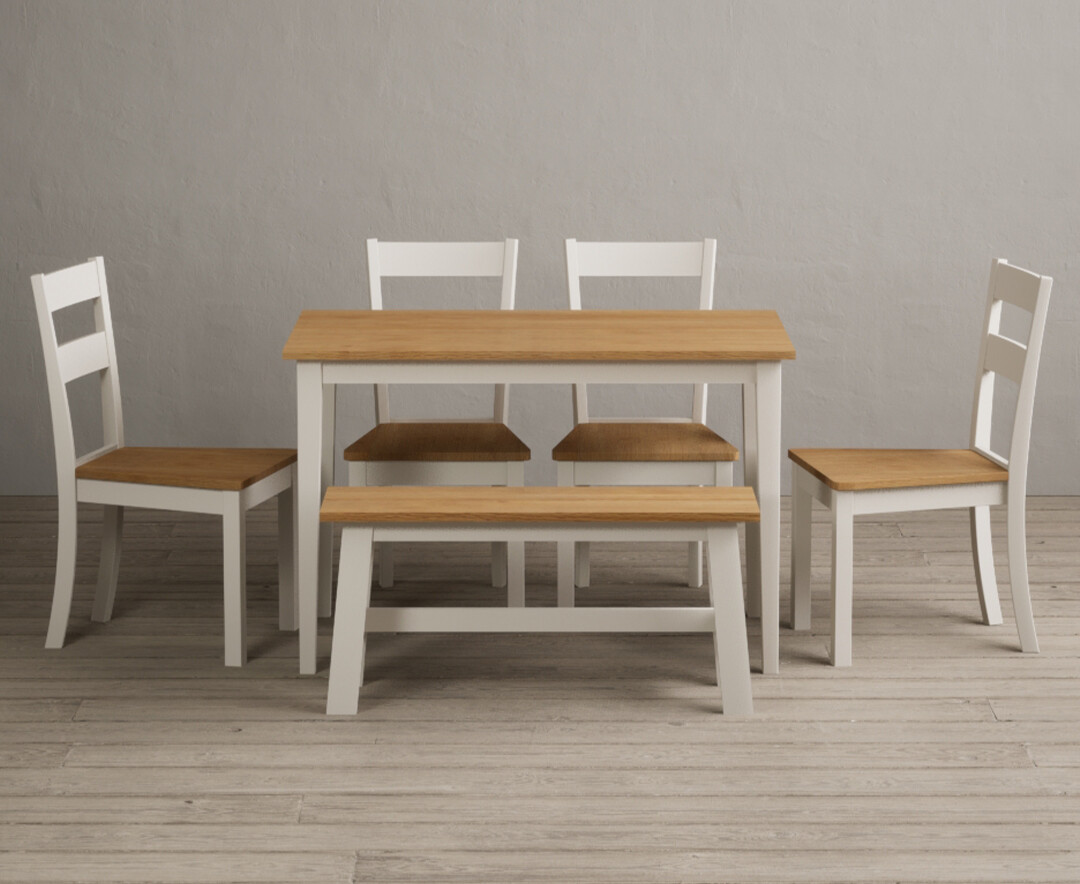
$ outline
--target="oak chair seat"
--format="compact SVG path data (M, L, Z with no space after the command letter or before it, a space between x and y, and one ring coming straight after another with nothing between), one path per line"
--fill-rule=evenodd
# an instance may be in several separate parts
M296 449L262 448L217 448L139 447L125 446L99 456L77 467L75 473L77 479L218 490L239 491L297 462Z
M760 521L759 508L752 488L644 486L617 487L355 486L328 488L320 513L322 523L342 523L341 550L327 697L327 714L356 715L363 678L366 637L369 632L705 632L713 635L717 683L721 688L725 715L753 712L737 523ZM706 607L660 608L626 607L413 607L371 606L373 546L381 541L483 541L503 537L524 541L560 542L580 536L588 540L670 540L703 542L708 552L710 605Z
M344 459L349 462L364 461L499 462L522 462L531 459L530 449L506 424L490 421L464 422L416 422L394 421L379 424L344 450Z
M977 451L966 449L808 449L790 449L788 455L792 461L834 490L845 491L960 485L1008 481L1009 471Z
M592 462L697 462L706 461L729 462L738 461L738 449L707 426L696 422L594 421L576 425L552 450L552 459L557 461Z

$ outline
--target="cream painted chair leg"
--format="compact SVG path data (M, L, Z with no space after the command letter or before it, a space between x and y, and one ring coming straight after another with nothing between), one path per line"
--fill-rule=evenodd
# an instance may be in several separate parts
M279 593L278 603L279 613L279 629L285 631L295 631L298 627L298 609L296 559L295 555L296 543L295 517L296 507L296 468L294 464L291 468L292 480L290 487L278 495L278 571Z
M792 467L791 567L791 623L794 630L809 630L811 626L811 573L812 517L813 498L801 484L800 479L802 472L793 462Z
M91 619L98 622L105 622L111 619L117 587L124 513L123 506L105 506L103 515L102 542L98 581Z
M1000 605L993 554L990 511L988 506L970 507L969 512L972 544L976 579L983 622L989 625L1000 625L1003 621Z
M830 658L833 665L839 667L851 666L852 660L853 559L853 511L854 495L850 492L835 492L833 497L832 518L832 605L833 609L832 624L832 643L830 651Z
M508 607L525 607L525 546L523 541L515 541L503 545L506 558L506 583L508 594ZM524 486L525 478L524 463L516 463L507 465L507 475L508 485L518 487Z
M70 489L61 488L58 495L58 520L57 559L53 597L45 647L55 649L63 647L71 608L74 586L75 561L77 546L77 505L74 492L74 479L72 476Z
M1011 592L1015 617L1022 651L1030 653L1039 653L1039 647L1035 629L1028 577L1026 539L1026 497L1024 491L1014 492L1010 482L1007 509L1008 552Z
M704 578L703 573L703 552L702 543L698 542L689 542L687 548L688 578L688 586L693 588L702 587Z
M366 617L370 601L373 556L372 543L373 532L371 528L348 526L342 532L336 608L334 619L326 714L339 715L355 715L358 710L359 690L363 683L364 656L366 645Z
M715 618L714 627L714 642L717 682L722 691L724 715L752 714L753 708L747 635L743 591L743 585L737 531L733 525L719 528L710 528L707 532L709 590Z
M557 606L562 607L573 607L575 602L575 550L576 544L572 541L557 541ZM557 483L559 487L573 486L574 468L572 463L560 462L557 466Z
M242 507L239 492L224 492L223 521L224 575L224 618L225 666L242 666L246 661L246 547L245 512Z
M591 565L590 561L591 551L591 547L589 542L577 542L575 545L575 576L574 581L576 586L582 588L587 588L590 584L590 577Z

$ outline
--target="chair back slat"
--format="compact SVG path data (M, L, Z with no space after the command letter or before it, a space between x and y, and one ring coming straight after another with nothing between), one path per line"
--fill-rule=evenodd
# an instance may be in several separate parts
M716 239L688 242L580 242L571 238L565 242L569 306L573 311L582 309L580 279L594 277L623 278L685 278L696 277L700 279L699 309L712 310L715 284ZM588 401L586 384L574 384L573 388L574 424L588 422ZM691 420L704 424L707 410L707 384L697 384L694 388Z
M983 371L1004 375L1017 384L1021 382L1028 352L1026 347L1006 337L991 333L987 337L987 345Z
M76 339L59 346L57 354L61 379L65 384L89 374L107 369L110 364L108 345L104 331L95 333Z
M56 271L47 275L48 284L45 290L45 304L50 314L74 305L95 299L99 296L97 269L95 261L90 262Z
M490 242L383 242L373 238L367 240L367 249L370 304L372 310L384 310L384 296L381 283L383 278L442 278L453 277L484 278L501 277L500 309L513 310L515 305L518 239ZM495 421L505 424L509 405L509 386L499 383L495 386L492 415ZM380 384L375 386L375 402L376 420L379 424L390 420L389 386Z
M503 275L506 244L502 242L479 242L459 243L437 242L378 242L381 277L497 277Z
M970 441L971 447L1009 468L1010 493L1024 494L1025 488L1035 388L1053 279L1008 264L1003 258L992 262L984 332L977 371ZM995 378L998 374L1007 377L1018 385L1007 457L993 451L991 443L994 403ZM1000 334L1003 303L1011 304L1032 314L1025 342L1012 340Z
M77 462L67 383L94 373L99 374L102 416L103 452L123 445L122 413L110 308L103 259L98 257L81 264L48 274L36 274L31 279L41 336L51 409L59 487L73 493L74 470ZM65 307L84 302L93 302L95 332L59 345L52 313Z
M995 274L993 292L993 299L1012 304L1030 313L1034 313L1038 302L1040 275L1001 261Z
M611 242L577 243L578 275L582 277L697 277L701 275L703 253L706 242L647 242L643 243Z

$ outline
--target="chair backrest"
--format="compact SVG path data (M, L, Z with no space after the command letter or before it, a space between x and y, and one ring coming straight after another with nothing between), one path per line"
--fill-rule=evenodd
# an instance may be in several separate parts
M383 310L382 279L394 277L474 277L501 277L500 309L514 310L518 251L518 239L490 242L453 243L449 242L381 242L373 238L367 240L370 305L373 310ZM501 384L495 387L493 420L505 424L509 405L509 385ZM380 423L390 420L388 385L375 385L376 420Z
M120 393L113 334L103 258L97 257L78 265L47 274L37 274L31 278L43 348L52 417L58 480L62 488L73 481L74 470L77 464L124 445ZM74 433L67 387L70 382L95 373L99 376L104 446L81 457L76 456ZM94 332L59 345L53 315L60 310L85 302L93 302Z
M571 310L582 310L580 279L591 277L658 277L662 278L695 277L700 279L699 309L710 310L713 306L717 240L708 238L698 242L579 242L575 239L566 239L566 256L569 304ZM574 384L574 424L588 422L587 388L585 384ZM707 385L699 384L694 387L691 421L705 423L707 399Z
M1052 279L1011 265L1004 258L992 261L984 335L980 350L971 428L971 447L1009 469L1009 482L1025 487L1036 379L1052 283ZM991 446L995 377L1000 374L1018 384L1015 410L1007 458L994 452ZM1006 302L1031 314L1025 343L1001 335L1002 309Z

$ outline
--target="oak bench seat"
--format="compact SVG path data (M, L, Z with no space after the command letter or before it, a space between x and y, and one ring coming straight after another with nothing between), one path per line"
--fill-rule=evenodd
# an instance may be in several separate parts
M321 510L321 521L343 524L327 704L327 714L357 714L367 632L707 632L714 636L715 666L726 715L753 712L737 523L759 521L759 508L751 487L548 487L362 486L328 488ZM536 607L530 608L370 607L373 543L384 541L483 541L506 539L555 542L572 538L593 541L704 541L708 557L710 607Z

